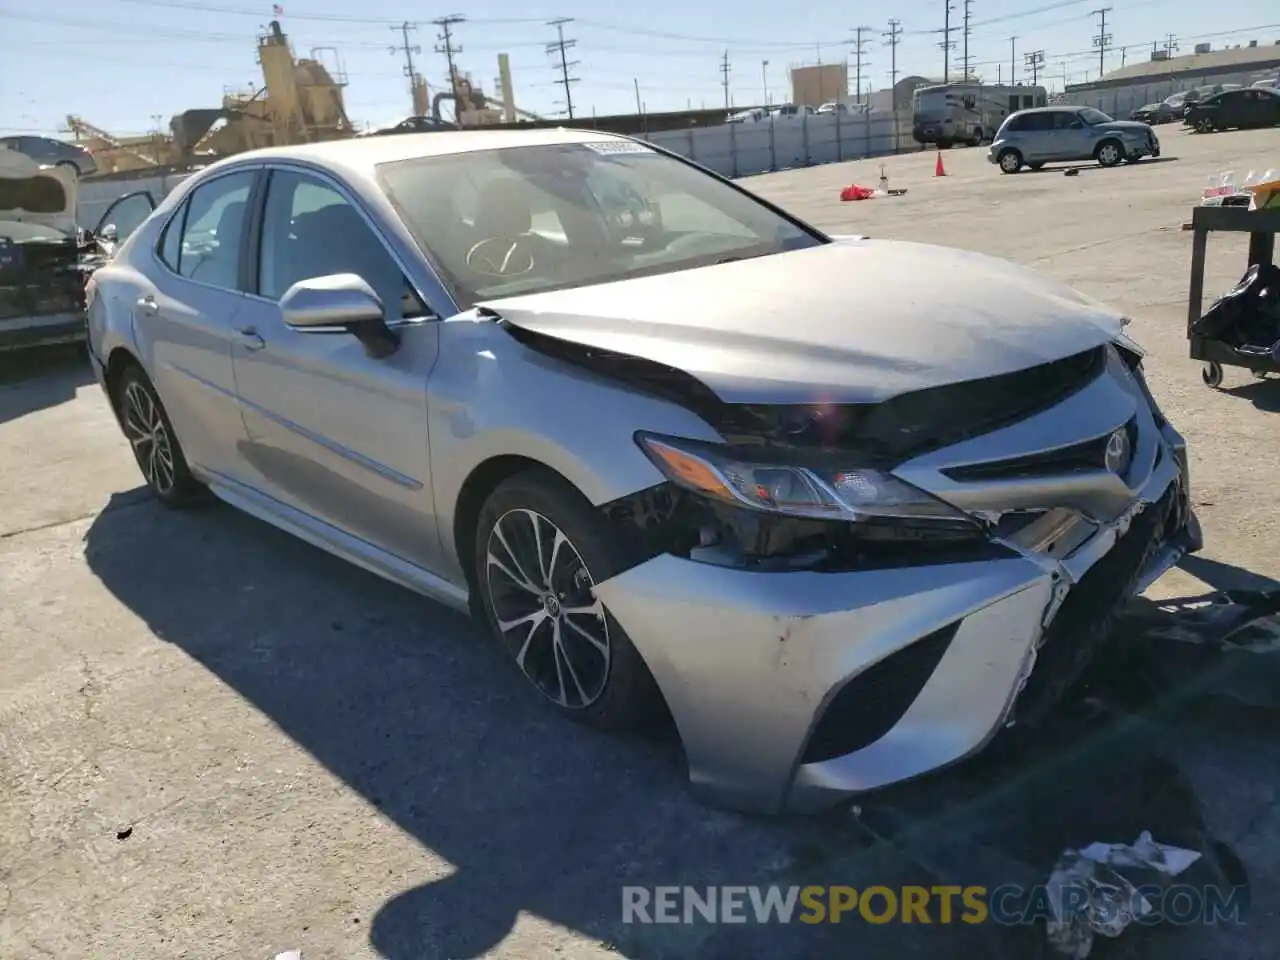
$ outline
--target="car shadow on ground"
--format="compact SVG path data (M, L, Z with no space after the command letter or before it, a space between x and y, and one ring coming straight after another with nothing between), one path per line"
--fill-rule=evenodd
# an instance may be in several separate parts
M1092 160L1086 162L1048 165L1036 170L1025 168L1019 174L1049 174L1056 173L1061 175L1073 171L1077 173L1085 171L1107 172L1112 170L1127 169L1138 169L1156 164L1177 162L1179 158L1175 156L1164 156L1156 158L1147 158L1134 163L1123 163L1111 168L1107 168Z
M83 344L0 352L0 423L11 421L33 412L60 404L74 398L77 389L94 382L94 375Z
M1249 400L1257 409L1269 412L1280 412L1280 380L1272 379L1258 380L1235 387L1223 388L1221 392L1235 397Z
M397 826L455 868L444 879L403 889L390 877L387 901L370 926L371 945L391 960L477 957L508 936L520 912L536 915L635 957L726 958L835 957L856 948L859 957L1023 958L1040 955L1042 932L1033 926L864 924L635 925L622 923L623 886L758 884L986 884L1044 882L1061 850L1097 840L1131 842L1141 831L1206 852L1205 868L1217 883L1242 876L1229 850L1207 831L1198 798L1167 748L1191 735L1173 723L1140 723L1082 700L1029 749L1006 749L864 800L858 818L843 809L819 818L765 819L709 810L690 799L677 749L664 741L610 739L560 719L542 706L470 621L217 503L188 513L166 510L131 493L115 496L86 533L85 559L99 580L161 640L175 645L234 690ZM1126 932L1125 942L1168 939L1167 930ZM1104 683L1127 685L1122 671L1112 671Z

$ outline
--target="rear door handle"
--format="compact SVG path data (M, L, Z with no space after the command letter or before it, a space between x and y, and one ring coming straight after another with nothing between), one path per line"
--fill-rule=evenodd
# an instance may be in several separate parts
M153 295L148 294L138 299L136 302L137 307L148 314L153 315L158 312L158 306Z
M266 346L266 342L258 333L255 327L251 326L238 327L236 331L240 336L246 349L251 350L258 350L262 349Z

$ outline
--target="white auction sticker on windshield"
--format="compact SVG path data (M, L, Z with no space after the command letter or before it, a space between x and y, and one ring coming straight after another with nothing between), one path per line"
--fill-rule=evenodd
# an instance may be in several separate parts
M647 154L655 152L647 145L633 141L623 141L606 141L586 142L581 145L595 152L602 154Z

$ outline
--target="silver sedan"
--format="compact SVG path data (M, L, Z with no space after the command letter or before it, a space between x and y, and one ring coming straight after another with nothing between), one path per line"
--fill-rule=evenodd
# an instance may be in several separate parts
M89 291L90 347L99 378L154 496L175 507L212 495L431 598L481 616L531 689L562 714L607 729L635 728L667 710L679 731L693 785L711 802L759 811L814 810L964 758L1013 724L1031 729L1078 676L1119 604L1200 542L1187 497L1185 445L1145 389L1141 350L1123 335L1123 319L1104 305L1001 261L930 245L827 235L686 160L632 139L571 130L410 134L245 153L211 166L180 185L97 273Z

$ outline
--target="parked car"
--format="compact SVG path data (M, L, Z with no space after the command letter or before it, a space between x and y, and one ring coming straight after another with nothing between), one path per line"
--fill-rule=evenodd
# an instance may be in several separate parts
M75 223L78 177L63 166L42 166L24 154L0 150L0 352L83 340L86 331L84 310L86 279L110 254L118 235L115 227L100 226L99 232L86 232ZM154 209L147 196L146 210L136 210L133 226L140 225ZM125 213L127 205L115 204L108 212L108 216Z
M725 123L734 124L739 124L759 122L767 118L768 114L764 108L755 108L738 112L729 116Z
M1157 125L1173 122L1182 118L1182 108L1179 101L1178 108L1165 101L1156 103L1148 104L1135 110L1131 114L1131 120L1145 123L1149 125Z
M66 167L72 169L80 176L87 176L96 172L97 166L92 154L85 148L79 145L41 136L20 135L16 136L0 137L0 148L5 148L24 154L42 165Z
M1252 87L1219 93L1191 106L1187 111L1186 123L1199 133L1206 133L1234 128L1266 127L1280 125L1280 92L1264 88Z
M174 507L211 493L314 544L454 607L476 611L526 683L559 713L610 731L645 724L665 706L679 731L692 781L707 799L748 810L808 810L963 759L1014 722L1030 731L1077 677L1123 601L1200 542L1187 494L1185 444L1146 391L1141 354L1116 310L1000 259L915 243L828 236L732 182L640 140L595 132L552 129L404 134L254 151L227 158L182 182L92 279L88 304L93 365L152 494Z
M816 115L833 115L837 113L844 115L850 114L850 109L848 105L842 102L832 101L821 105L815 110Z
M806 105L785 104L774 108L769 111L769 116L778 119L801 119L806 116L810 116L815 115L815 110L812 106Z
M1114 166L1124 161L1134 162L1145 157L1159 157L1160 145L1153 129L1148 124L1134 121L1118 121L1091 107L1067 106L1038 108L1018 112L1009 116L997 132L988 152L988 161L998 165L1003 174L1017 173L1025 165L1036 171L1047 163L1095 160L1103 166Z

